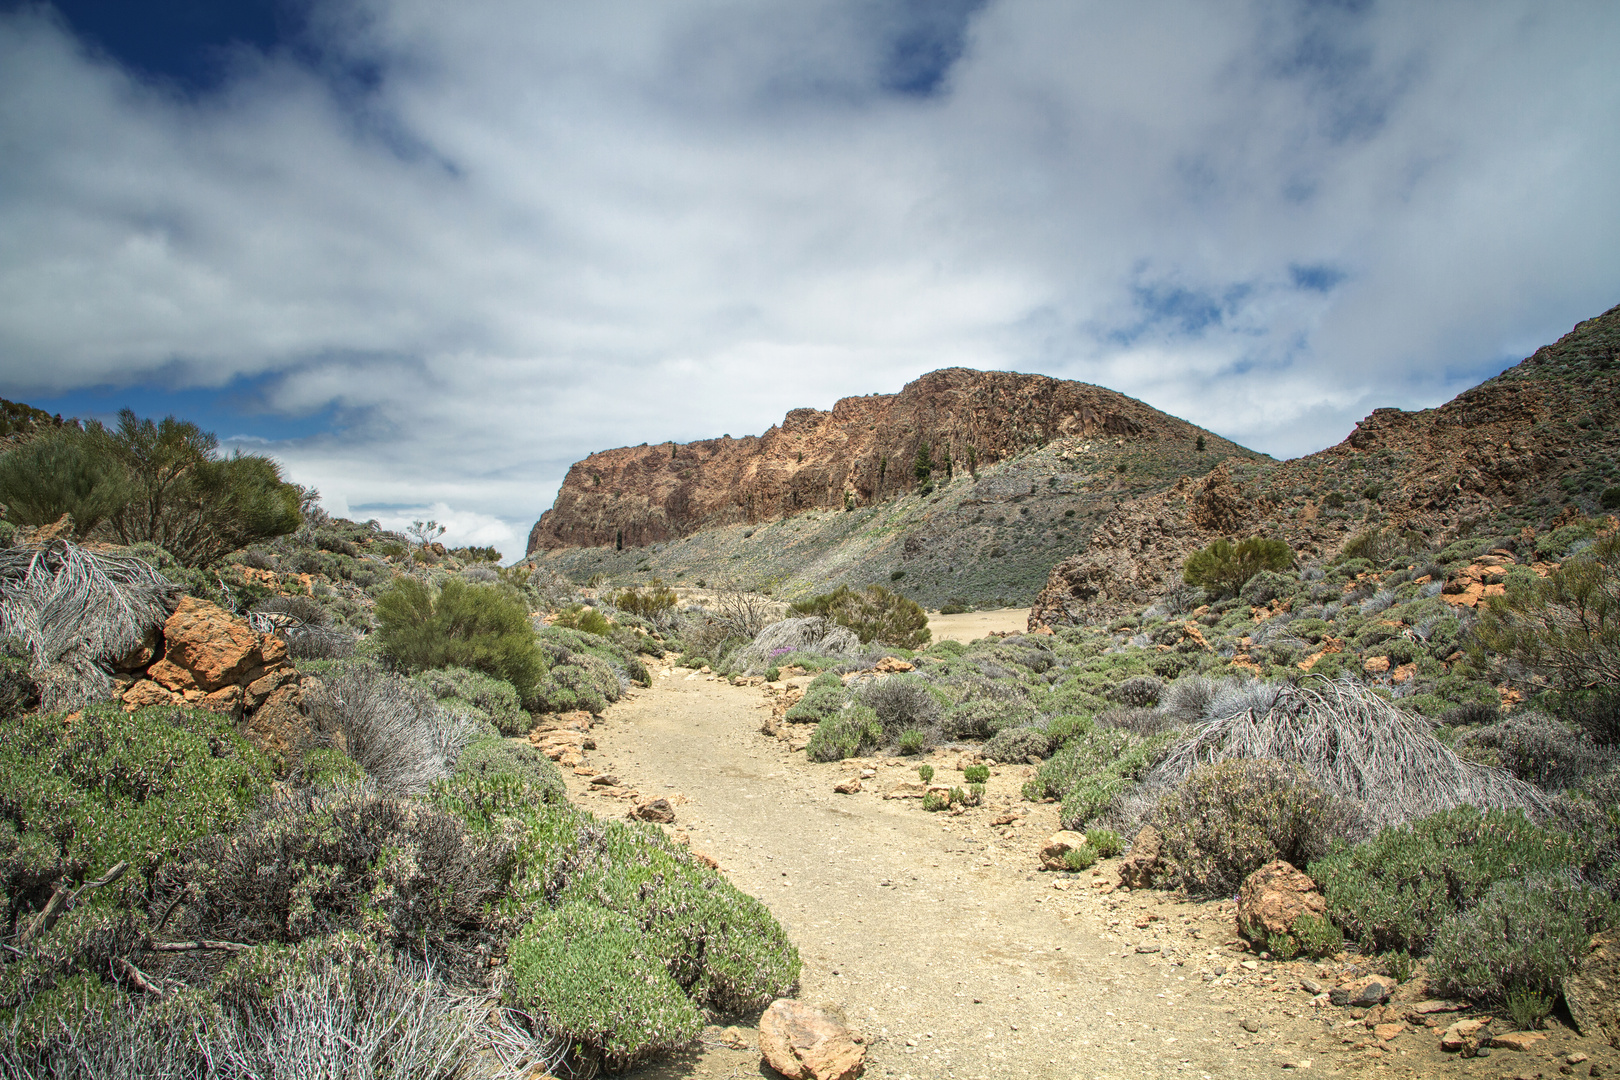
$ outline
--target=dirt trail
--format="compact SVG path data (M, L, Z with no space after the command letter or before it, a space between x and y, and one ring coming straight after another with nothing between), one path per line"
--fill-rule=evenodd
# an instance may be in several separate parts
M1037 848L1057 826L1055 807L1024 804L1017 797L1027 766L997 767L984 806L959 815L923 812L917 800L884 800L882 793L915 774L916 759L880 759L815 766L778 739L760 734L766 699L761 690L655 666L653 687L615 705L595 728L588 765L676 805L677 824L695 849L713 857L737 886L764 901L788 931L803 955L802 999L838 1005L871 1043L868 1077L1220 1077L1271 1074L1298 1065L1317 1076L1377 1067L1383 1076L1412 1073L1404 1048L1369 1048L1366 1030L1346 1036L1342 1010L1312 1008L1298 978L1310 965L1273 965L1231 948L1231 914L1213 905L1179 905L1162 894L1109 891L1113 875L1038 873ZM744 1028L745 1044L731 1049L712 1031L699 1051L639 1072L642 1077L759 1076L754 1031ZM623 815L631 805L591 791L586 777L568 777L578 802L600 815ZM877 770L858 795L835 795L832 786L865 767ZM953 757L935 754L936 779L960 784ZM1011 812L1028 815L1018 824L993 828L990 822Z

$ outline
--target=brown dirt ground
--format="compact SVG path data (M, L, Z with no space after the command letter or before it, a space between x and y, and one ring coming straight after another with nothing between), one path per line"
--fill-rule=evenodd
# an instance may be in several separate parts
M969 612L953 615L930 614L928 620L933 641L952 640L967 643L992 633L1024 633L1028 628L1029 608L1009 608Z
M915 773L917 759L869 758L828 765L810 763L785 740L760 733L770 700L761 689L653 664L653 689L634 692L597 722L585 768L614 774L645 797L667 797L678 813L670 832L716 860L731 882L765 902L799 946L804 962L800 998L836 1006L869 1041L868 1077L968 1077L1219 1077L1285 1074L1481 1077L1555 1076L1567 1053L1585 1051L1608 1077L1620 1071L1620 1053L1557 1024L1537 1049L1464 1059L1438 1051L1438 1029L1417 1028L1381 1041L1355 1011L1313 1005L1300 977L1331 985L1349 963L1275 963L1255 957L1236 942L1232 903L1187 903L1166 892L1117 890L1111 862L1079 875L1039 872L1038 847L1057 827L1056 806L1024 803L1018 793L1029 766L993 768L985 806L958 813L925 813L916 799L886 800L881 794ZM712 1027L695 1050L635 1071L640 1080L776 1075L759 1063L755 1017L742 1017L735 1032ZM632 804L589 789L587 776L568 776L578 803L602 816L623 816ZM958 753L934 752L935 781L959 783ZM835 795L832 785L867 768L877 771L857 795ZM1403 985L1397 997L1409 1002L1425 997L1420 978ZM990 824L1009 813L1023 816L1008 826ZM1440 1013L1443 1025L1467 1013Z

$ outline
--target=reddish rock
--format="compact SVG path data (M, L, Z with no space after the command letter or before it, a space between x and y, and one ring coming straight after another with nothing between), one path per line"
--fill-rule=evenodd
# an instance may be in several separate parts
M176 702L175 694L158 683L149 679L135 681L123 694L122 699L127 708L132 709L152 706L171 705Z
M861 780L857 777L851 777L834 786L833 790L837 793L842 794L852 794L859 793L862 789L862 785Z
M657 798L638 805L631 811L631 816L640 820L656 823L671 824L676 820L675 813L672 806L667 799Z
M762 1015L759 1028L760 1050L765 1064L790 1080L851 1080L863 1074L865 1052L864 1039L850 1031L843 1021L831 1011L790 999L777 999Z
M1306 914L1322 917L1326 915L1326 904L1314 880L1284 860L1275 860L1250 874L1240 887L1237 915L1237 926L1240 933L1253 941L1264 942L1268 934L1291 934L1296 920Z
M209 693L235 683L252 668L265 666L266 657L262 648L263 636L252 631L243 620L237 619L214 604L191 597L184 597L164 626L165 656L159 665L183 669L197 688ZM279 659L285 659L285 647L277 641ZM185 689L160 677L160 681L176 689Z
M1581 960L1575 972L1566 978L1563 985L1564 995L1577 1028L1583 1036L1606 1039L1610 1045L1620 1049L1620 939L1613 934L1601 934L1592 938L1587 956Z
M1084 834L1068 830L1062 830L1049 837L1040 849L1040 862L1044 870L1055 871L1068 869L1064 858L1068 852L1086 843Z
M1159 869L1162 850L1162 837L1150 826L1146 826L1137 835L1128 854L1121 862L1118 869L1121 884L1130 888L1145 888L1151 885Z
M1528 1051L1538 1043L1546 1040L1547 1036L1543 1034L1530 1032L1509 1032L1491 1037L1488 1045L1493 1048L1506 1049L1521 1052Z

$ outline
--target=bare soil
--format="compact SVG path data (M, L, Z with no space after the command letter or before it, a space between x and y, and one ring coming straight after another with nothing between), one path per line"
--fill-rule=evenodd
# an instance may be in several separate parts
M1028 628L1029 607L975 611L952 615L930 614L927 622L934 641L951 640L968 643L993 633L1004 634L1023 634Z
M678 814L670 833L713 859L738 887L764 901L797 943L804 961L800 998L837 1007L869 1042L868 1077L1219 1077L1282 1074L1495 1077L1554 1076L1572 1051L1591 1056L1572 1068L1576 1075L1617 1075L1620 1053L1557 1024L1534 1050L1463 1059L1438 1051L1439 1029L1470 1012L1443 1012L1386 1039L1369 1030L1369 1021L1400 1021L1425 994L1421 977L1403 984L1387 1015L1316 1005L1302 978L1333 986L1356 961L1274 963L1253 955L1236 939L1232 903L1188 903L1169 893L1118 889L1112 862L1080 874L1040 872L1037 850L1058 825L1055 805L1030 805L1018 796L1029 766L995 766L984 806L959 812L926 813L917 799L884 799L884 793L915 776L916 758L868 758L828 765L811 763L786 740L760 733L772 701L763 690L653 664L654 685L614 705L591 732L596 746L581 769L619 777L619 794L606 794L585 775L569 775L570 791L581 805L603 816L623 816L639 798L667 797ZM759 1062L755 1017L742 1017L734 1029L710 1028L699 1049L636 1071L637 1078L775 1076ZM934 751L935 782L961 783L959 751ZM872 769L856 795L835 794L833 785Z

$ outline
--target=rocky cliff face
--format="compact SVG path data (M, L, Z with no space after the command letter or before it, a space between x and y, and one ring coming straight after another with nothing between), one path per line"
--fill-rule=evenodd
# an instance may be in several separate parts
M1344 443L1286 463L1225 463L1200 479L1184 479L1168 491L1127 501L1099 525L1086 550L1056 565L1031 612L1030 627L1102 620L1149 600L1178 576L1188 554L1219 536L1271 535L1286 540L1304 560L1331 558L1351 536L1375 527L1405 532L1434 543L1478 531L1515 532L1563 516L1604 511L1620 494L1620 431L1615 403L1620 392L1620 306L1579 324L1559 341L1439 408L1414 412L1380 408L1362 421Z
M1103 388L1041 376L956 369L937 370L908 384L897 394L844 398L829 412L797 408L764 435L622 448L596 453L571 467L554 504L531 530L527 553L586 547L642 547L722 526L780 519L812 510L870 506L920 487L915 464L925 443L937 482L978 473L1021 452L1061 439L1093 438L1128 444L1165 441L1189 447L1203 433L1213 454L1248 451L1135 400Z

